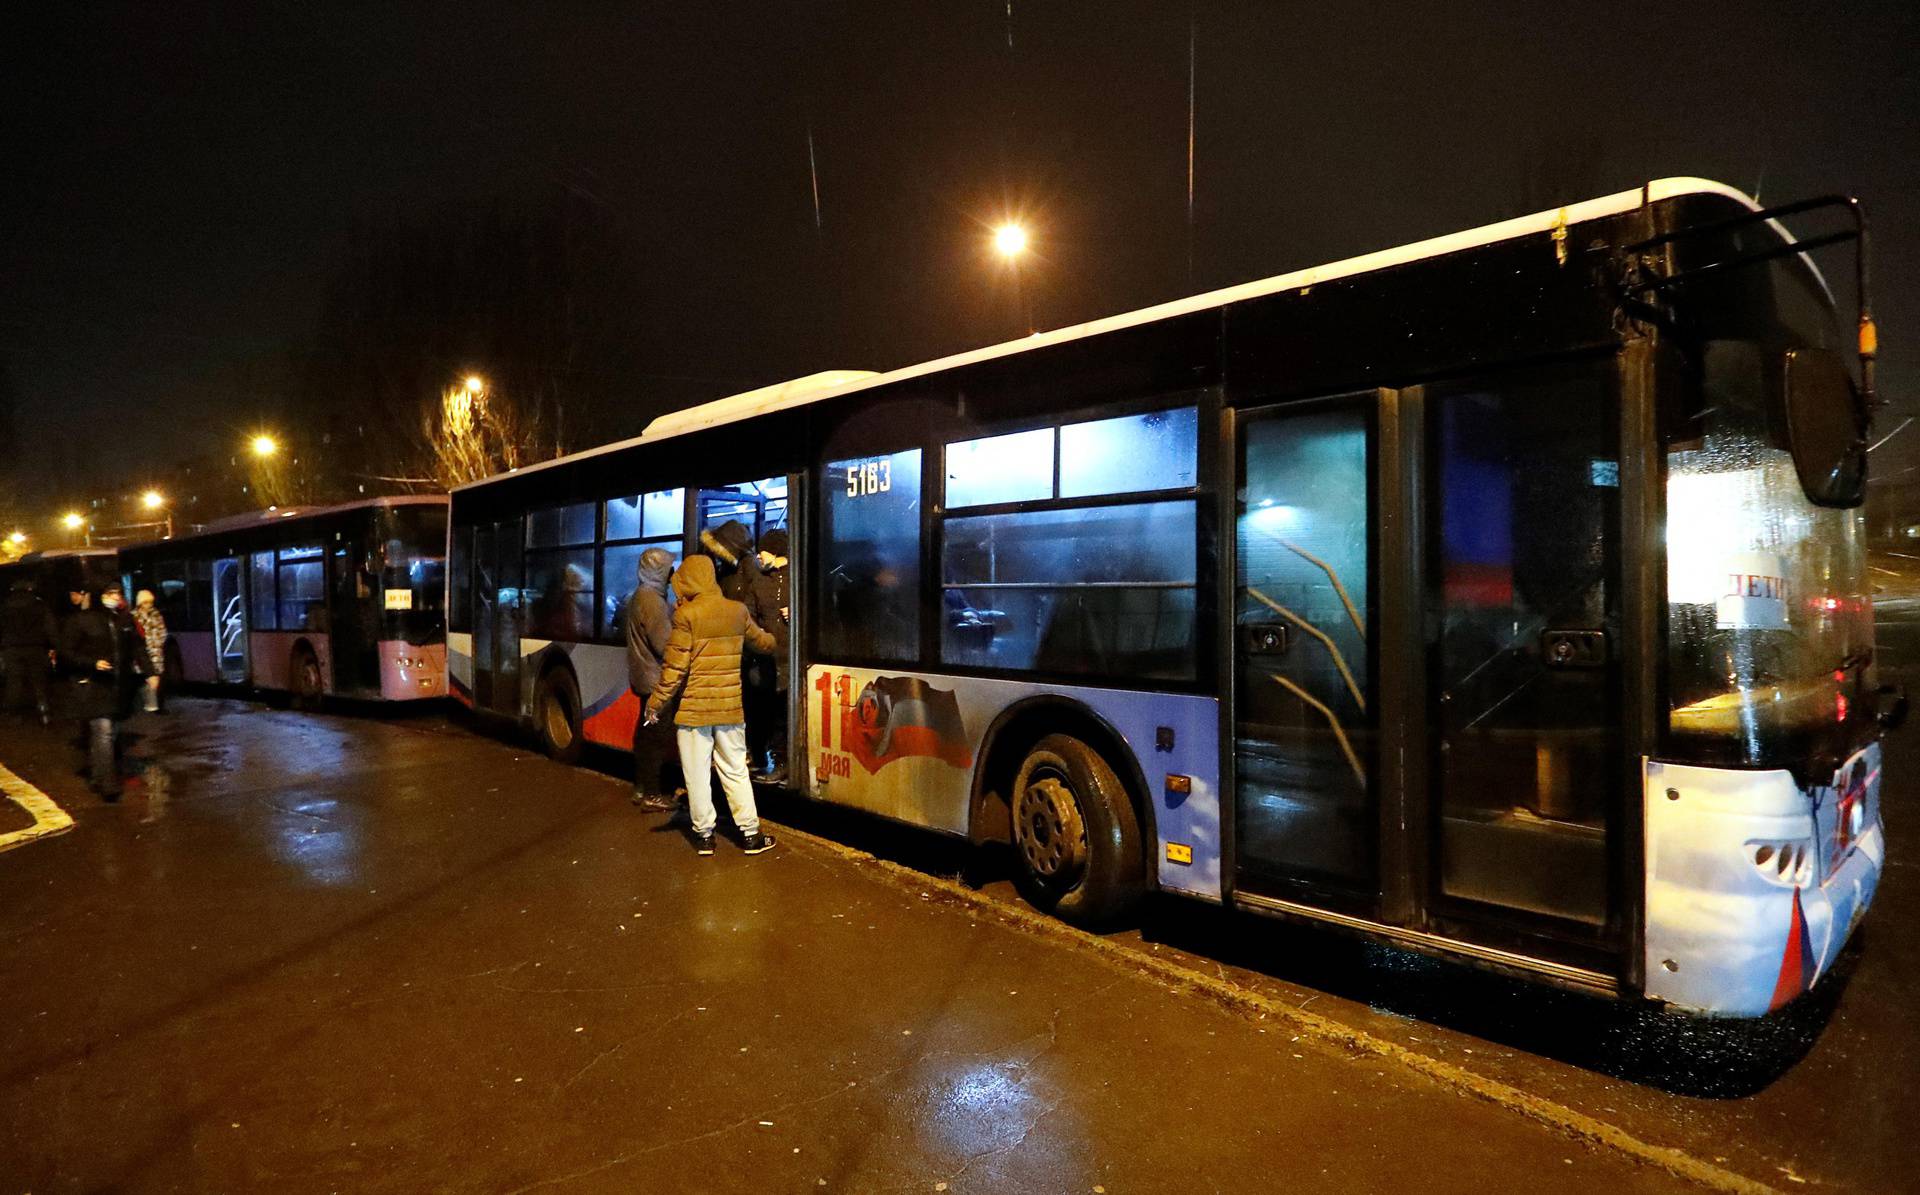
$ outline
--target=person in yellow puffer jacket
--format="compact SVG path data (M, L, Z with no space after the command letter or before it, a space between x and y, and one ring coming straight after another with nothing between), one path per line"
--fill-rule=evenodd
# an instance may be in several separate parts
M740 661L746 650L769 655L777 648L775 638L755 622L744 604L723 596L711 558L696 553L680 565L671 581L678 601L659 681L648 698L645 718L650 725L678 698L674 721L697 851L702 855L714 854L713 833L717 818L711 792L712 773L717 770L746 854L759 854L774 847L775 839L761 832L747 765Z

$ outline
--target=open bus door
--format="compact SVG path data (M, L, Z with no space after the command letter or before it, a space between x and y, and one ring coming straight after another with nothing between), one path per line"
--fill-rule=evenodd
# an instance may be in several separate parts
M472 576L473 697L476 709L517 717L521 712L521 652L520 645L521 593L524 547L524 519L514 519L475 528Z
M248 676L247 606L244 586L245 562L244 557L234 556L213 560L211 594L217 679L223 683L244 684Z

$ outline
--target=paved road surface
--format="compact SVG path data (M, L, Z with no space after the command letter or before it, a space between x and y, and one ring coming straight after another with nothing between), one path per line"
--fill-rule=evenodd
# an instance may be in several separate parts
M1911 1190L1920 1164L1906 1090L1920 1072L1911 994L1920 956L1910 811L1920 760L1910 732L1894 740L1887 810L1894 861L1851 980L1823 1001L1741 1037L1500 981L1309 931L1167 903L1149 909L1140 930L1091 941L993 911L1018 908L998 859L855 817L786 803L777 812L831 841L792 838L771 856L699 859L595 770L565 768L431 717L307 717L230 701L189 701L139 725L147 782L115 808L86 796L60 734L0 729L0 760L76 815L75 830L0 855L0 974L8 1000L0 1037L0 1190L977 1191L1700 1189L1593 1134L1701 1175L1791 1189ZM1886 603L1883 659L1898 680L1920 663L1920 603Z

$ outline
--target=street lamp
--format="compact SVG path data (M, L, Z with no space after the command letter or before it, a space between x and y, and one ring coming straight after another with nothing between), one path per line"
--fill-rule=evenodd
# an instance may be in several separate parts
M78 532L85 528L85 542L89 547L91 543L90 528L85 517L80 512L69 512L62 517L61 521L63 526L70 532Z
M485 381L478 375L469 375L465 380L465 388L470 394L478 395L485 389Z
M251 451L256 457L265 458L274 456L278 451L279 446L272 436L263 433L254 435L250 442Z
M1011 262L1025 252L1029 246L1029 235L1025 227L1016 222L1006 222L994 229L993 240L996 251Z
M23 546L26 542L28 537L24 531L16 530L9 535L8 539L10 543L17 547Z
M166 504L165 496L159 491L154 489L149 489L141 495L141 504L146 510L157 512L162 511ZM164 538L171 539L173 535L173 527L171 511L167 509L163 516L165 528Z
M1012 275L1016 307L1029 335L1034 331L1030 297L1024 293L1019 262L1030 248L1030 236L1025 226L1016 220L1009 220L999 225L993 230L992 241L994 249L1004 260Z

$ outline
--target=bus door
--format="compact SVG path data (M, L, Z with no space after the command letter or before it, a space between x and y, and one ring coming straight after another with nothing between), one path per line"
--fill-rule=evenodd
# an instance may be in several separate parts
M247 607L244 589L245 561L240 557L227 557L213 560L211 594L217 676L219 681L231 684L245 684L248 672L248 638L246 620Z
M1429 920L1450 935L1569 963L1594 964L1621 917L1609 878L1624 801L1622 768L1618 424L1612 357L1601 360L1509 373L1427 388L1426 627L1431 747Z
M475 707L516 717L521 713L520 658L521 579L524 547L524 522L520 518L475 528L472 565L473 689Z
M342 692L369 692L378 694L380 690L380 667L378 653L380 614L375 604L376 579L367 572L362 543L335 545L331 559L330 642L335 688ZM363 527L356 534L367 535Z
M1380 816L1372 601L1374 596L1372 458L1375 394L1310 406L1248 413L1237 419L1240 486L1236 512L1235 643L1235 885L1246 892L1361 916L1373 915L1379 898Z

